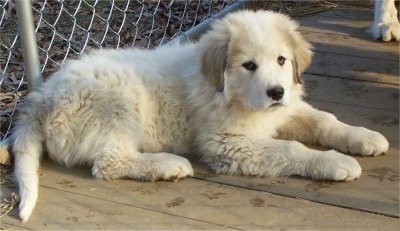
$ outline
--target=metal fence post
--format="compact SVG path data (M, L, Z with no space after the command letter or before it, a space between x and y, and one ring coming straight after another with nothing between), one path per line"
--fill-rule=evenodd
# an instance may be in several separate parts
M19 30L22 48L23 52L23 56L25 67L24 68L28 86L28 90L31 91L38 87L42 83L42 79L40 69L40 62L38 56L36 37L35 34L33 17L32 10L32 4L31 0L15 0L18 22Z

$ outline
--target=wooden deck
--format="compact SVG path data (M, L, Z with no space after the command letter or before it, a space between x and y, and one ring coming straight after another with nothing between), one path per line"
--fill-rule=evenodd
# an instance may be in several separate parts
M304 77L308 93L307 101L318 108L334 113L340 120L355 125L363 126L383 133L390 141L391 149L387 155L368 158L357 157L363 168L363 176L358 180L351 182L319 182L295 177L283 178L271 178L237 177L212 174L199 164L195 164L196 177L176 182L165 182L145 183L127 180L104 181L92 179L89 169L81 168L68 169L48 161L43 161L40 173L40 198L33 215L28 223L21 223L17 218L17 208L2 218L0 228L7 229L194 229L305 229L338 230L396 230L400 227L399 210L399 43L381 43L372 40L366 30L372 18L372 10L332 10L301 19L301 29L307 38L315 47L314 61ZM1 187L1 199L9 196L12 189L5 187Z

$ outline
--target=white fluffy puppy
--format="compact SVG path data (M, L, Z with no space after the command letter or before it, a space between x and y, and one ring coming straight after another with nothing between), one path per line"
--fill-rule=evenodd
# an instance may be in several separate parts
M214 22L212 29L196 43L167 45L153 50L101 50L84 56L79 60L69 62L38 89L31 93L20 111L12 138L15 161L15 174L19 187L21 220L27 221L36 203L38 190L38 169L40 157L45 147L50 158L67 166L82 164L91 165L94 177L103 179L128 178L150 181L160 179L171 180L193 175L193 170L188 160L177 155L197 155L212 169L219 173L270 176L298 175L315 179L353 180L361 176L361 167L355 159L339 152L347 152L366 156L379 155L388 150L388 142L381 134L361 127L353 127L339 121L331 114L316 110L301 99L303 93L300 76L311 62L310 44L305 41L297 30L299 26L284 15L266 11L239 11ZM298 141L319 144L336 150L326 151L309 149Z
M400 25L397 10L395 4L395 0L375 0L374 11L374 20L371 26L370 30L374 38L377 39L381 38L384 41L389 41L393 40L400 41Z

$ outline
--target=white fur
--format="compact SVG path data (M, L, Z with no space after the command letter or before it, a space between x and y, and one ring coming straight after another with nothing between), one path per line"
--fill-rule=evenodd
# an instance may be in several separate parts
M375 0L374 11L374 20L371 26L370 31L375 39L379 39L380 38L384 41L389 41L393 39L400 42L400 24L398 18L397 10L395 6L395 0Z
M388 150L388 142L381 134L362 128L355 128L338 121L333 115L315 109L302 100L302 86L297 78L311 62L310 44L305 41L297 30L297 24L281 14L263 11L240 11L214 23L213 28L196 43L167 45L153 50L101 50L84 56L79 60L69 62L37 91L31 93L25 105L21 109L13 135L13 150L16 160L15 174L18 182L21 197L20 216L23 221L27 221L36 203L38 185L37 168L43 145L50 158L67 166L86 164L92 166L92 173L96 178L111 179L126 177L148 181L160 179L171 180L193 175L193 169L186 159L177 155L196 155L211 168L219 173L271 176L299 175L316 179L353 180L361 176L361 168L355 159L335 151L321 151L309 149L298 141L319 144L345 152L364 155L378 155ZM277 86L284 88L283 99L274 100L265 92ZM241 65L250 60L257 64L257 69L252 72ZM286 62L281 66L277 61L278 56L285 56Z

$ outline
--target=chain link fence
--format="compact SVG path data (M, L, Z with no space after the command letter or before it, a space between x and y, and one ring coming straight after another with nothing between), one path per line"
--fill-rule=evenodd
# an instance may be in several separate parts
M119 48L126 47L151 48L159 46L201 23L236 2L232 0L134 0L34 0L32 3L33 17L41 67L41 74L45 79L55 72L67 58L77 58L89 49L96 48ZM24 74L24 67L21 44L17 22L15 2L20 0L0 0L0 92L0 142L8 135L12 126L12 120L18 105L23 99L27 92L27 86Z

